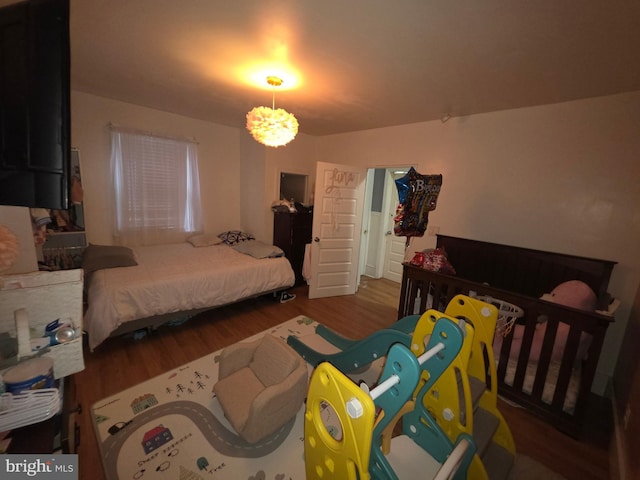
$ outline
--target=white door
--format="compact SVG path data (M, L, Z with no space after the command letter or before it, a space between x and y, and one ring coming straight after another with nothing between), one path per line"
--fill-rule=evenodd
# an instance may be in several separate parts
M394 176L393 170L388 169L385 178L385 193L386 199L385 222L385 236L384 240L385 244L384 267L383 277L392 281L400 283L402 279L403 270L402 263L404 260L406 245L406 237L402 236L397 236L393 233L395 212L399 202L397 188L395 182L396 177L402 176L402 173Z
M358 282L358 265L360 245L360 236L363 212L366 174L365 168L321 162L317 163L311 255L311 277L309 287L309 299L343 295L355 294Z
M372 277L376 277L376 262L378 249L378 240L379 236L377 230L379 223L379 212L372 212L372 205L373 187L375 182L374 169L368 169L365 188L365 197L363 215L361 243L359 261L359 276L366 275Z

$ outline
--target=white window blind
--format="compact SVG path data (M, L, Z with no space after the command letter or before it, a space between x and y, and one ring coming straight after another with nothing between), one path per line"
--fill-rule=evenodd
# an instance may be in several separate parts
M118 243L129 245L142 245L181 242L189 235L202 230L202 218L197 157L197 144L192 141L161 137L113 127L111 131L111 162L115 201L115 236Z

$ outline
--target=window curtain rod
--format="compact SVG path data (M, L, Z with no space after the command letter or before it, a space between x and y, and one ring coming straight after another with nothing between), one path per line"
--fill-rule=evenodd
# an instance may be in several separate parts
M112 131L123 133L128 133L133 134L144 135L157 138L164 139L186 142L191 143L197 145L200 143L194 138L189 138L156 133L133 128L119 126L110 122L108 124L108 128Z

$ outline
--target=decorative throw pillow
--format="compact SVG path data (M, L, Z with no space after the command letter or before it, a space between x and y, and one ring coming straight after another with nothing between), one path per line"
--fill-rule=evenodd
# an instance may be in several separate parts
M220 244L222 241L218 236L211 234L200 234L191 236L186 240L190 243L195 247L202 247Z
M251 240L255 240L255 237L253 235L237 230L232 230L223 232L217 236L226 244L229 245L234 245L244 241Z
M133 252L130 248L123 246L118 246L96 245L91 244L84 250L82 261L82 266L87 276L93 272L101 269L132 266L138 265Z
M257 240L247 241L241 242L233 246L232 248L241 253L246 254L258 259L267 258L272 258L284 256L284 251L280 248L274 245L267 244Z

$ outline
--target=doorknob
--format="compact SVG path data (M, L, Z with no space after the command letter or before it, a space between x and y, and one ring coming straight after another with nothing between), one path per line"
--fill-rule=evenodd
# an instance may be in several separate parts
M384 235L388 236L392 234L392 232L390 231L388 231L384 233L386 234Z
M314 237L314 242L319 242L320 241L319 237Z

